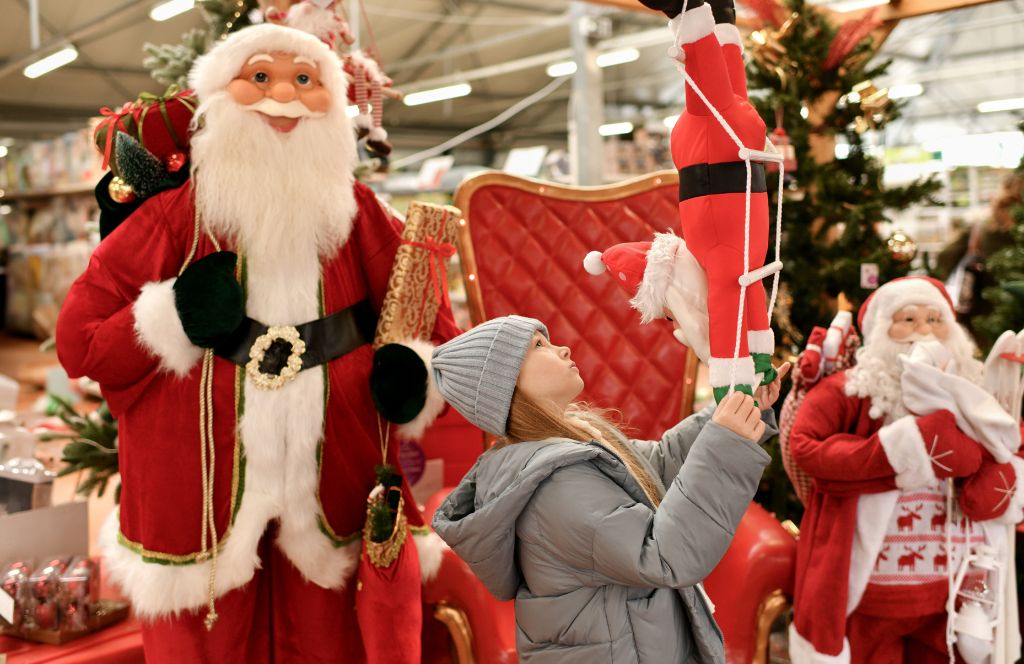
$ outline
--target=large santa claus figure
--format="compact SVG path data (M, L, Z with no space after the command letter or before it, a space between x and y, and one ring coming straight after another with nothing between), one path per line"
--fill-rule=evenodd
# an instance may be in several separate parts
M235 32L198 60L189 78L200 102L191 147L191 182L150 198L100 245L67 297L57 328L57 352L69 375L96 378L118 420L122 502L100 537L109 573L128 595L141 619L148 662L365 662L361 631L415 629L418 644L418 622L398 615L393 625L361 625L355 609L357 585L354 581L376 464L382 462L382 427L368 381L375 355L370 344L400 238L398 225L367 187L354 181L355 137L346 111L346 89L340 61L317 37L286 27L262 25ZM406 411L424 406L425 385L411 381L409 394L376 394L378 407ZM449 309L442 307L434 332L435 343L457 334ZM408 521L414 533L424 524L407 487L403 487ZM411 536L404 543L434 557L434 569L441 553ZM415 588L393 588L394 596L419 596L420 568L415 568ZM397 468L397 445L391 444L386 459Z
M789 442L794 462L813 480L807 499L798 547L793 623L790 630L790 652L793 663L930 663L949 662L946 636L950 570L955 573L966 553L983 544L1005 546L1005 524L1019 522L1024 501L1024 463L1014 454L1020 442L1018 425L979 386L983 366L972 357L973 345L955 319L950 301L939 281L910 276L881 286L863 305L858 320L864 341L853 368L830 375L809 391L796 416ZM1016 633L1016 621L1004 627Z

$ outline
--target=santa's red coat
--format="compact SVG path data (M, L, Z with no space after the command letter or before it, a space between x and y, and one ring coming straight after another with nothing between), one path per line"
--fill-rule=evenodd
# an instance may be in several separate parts
M85 273L72 285L56 328L59 359L70 375L95 378L119 423L119 461L123 484L119 514L104 530L104 546L113 577L126 588L140 616L155 617L205 605L208 564L196 559L201 547L202 483L199 429L200 362L180 376L168 370L140 338L134 310L143 285L175 279L193 242L194 204L189 184L152 197L97 248ZM243 369L224 359L214 358L213 396L215 451L213 509L221 547L217 573L217 595L248 583L260 561L256 548L269 520L282 522L278 543L303 575L318 585L335 588L349 581L356 568L367 497L375 482L373 467L382 460L377 415L367 386L373 352L368 343L322 367L307 370L319 396L310 412L322 420L322 435L302 447L283 440L242 440L237 423L245 414L246 377ZM353 191L358 206L349 237L334 257L321 261L323 316L368 299L379 312L400 238L400 227L364 185L356 183ZM301 379L281 388L280 418L312 406L299 393ZM433 342L442 342L458 333L448 308L440 307ZM405 486L409 524L423 525L415 502ZM204 234L198 241L197 259L216 250ZM391 444L388 458L397 467L398 444ZM235 249L221 237L222 249ZM275 453L280 462L266 463Z
M901 425L913 422L887 424L870 416L871 400L845 394L846 370L829 376L809 391L799 410L788 442L795 462L813 481L800 527L794 595L794 620L790 633L790 651L794 663L850 661L847 639L847 615L856 608L877 557L878 550L855 551L856 529L881 528L880 536L890 522L897 486L897 466L904 465L895 457L918 452L906 449L910 446L924 445L916 428ZM971 483L970 492L998 495L995 483ZM861 545L872 538L861 538Z

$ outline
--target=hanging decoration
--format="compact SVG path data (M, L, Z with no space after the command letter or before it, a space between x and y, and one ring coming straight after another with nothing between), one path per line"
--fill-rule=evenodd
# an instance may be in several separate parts
M896 230L886 241L886 243L889 253L893 260L903 265L909 265L916 256L918 250L916 242L900 230Z

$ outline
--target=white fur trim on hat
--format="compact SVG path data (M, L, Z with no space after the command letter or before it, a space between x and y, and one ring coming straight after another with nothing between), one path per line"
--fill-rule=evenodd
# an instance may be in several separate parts
M715 24L714 32L718 40L721 45L733 44L742 47L742 42L740 33L736 25L728 23Z
M431 359L434 348L433 344L427 341L419 339L408 339L400 343L416 352L425 365L427 373L427 390L425 406L413 420L395 427L400 439L421 439L427 428L433 423L443 410L445 406L445 402L435 383L431 366Z
M369 140L376 141L386 141L388 137L386 130L382 127L375 127L371 128L367 137Z
M730 385L733 369L733 358L721 358L711 357L708 362L709 374L709 382L712 387L726 387ZM753 386L755 382L755 374L753 361L750 356L736 358L735 379L735 385L746 385Z
M797 632L795 625L791 624L789 628L789 650L790 660L795 664L849 664L851 660L849 641L844 638L842 651L836 655L829 655L817 651L812 643Z
M935 285L925 279L912 277L893 281L883 285L875 292L868 302L861 325L862 336L866 339L870 337L871 330L877 322L891 319L892 315L904 307L912 305L924 305L938 308L951 322L955 319L955 315L945 294L939 291Z
M188 81L201 103L225 89L251 57L259 53L283 52L292 53L311 59L317 64L319 77L325 88L333 95L333 106L343 107L346 103L347 83L342 71L342 63L330 48L313 35L294 28L266 23L239 30L213 46L208 52L197 59L189 74Z
M170 279L165 281L148 283L143 286L139 296L131 307L135 320L134 326L138 342L154 356L160 359L161 368L180 377L187 375L203 356L203 349L191 343L186 334L177 312L173 287L175 279Z
M662 317L667 288L672 279L676 264L677 251L682 243L682 239L672 233L657 233L647 254L643 278L635 296L629 302L641 315L643 324Z
M694 42L713 33L715 28L714 18L710 5L705 4L682 13L669 20L669 27L674 37L674 45L680 45Z
M914 417L907 415L881 428L878 432L878 437L889 463L896 473L895 482L899 489L913 489L931 484L937 481L927 448Z
M583 261L583 265L586 272L595 276L600 275L607 271L607 267L602 260L602 253L599 251L591 251L586 254Z

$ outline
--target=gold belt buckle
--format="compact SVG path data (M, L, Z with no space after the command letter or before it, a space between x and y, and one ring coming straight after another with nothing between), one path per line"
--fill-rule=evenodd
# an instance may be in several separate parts
M270 326L267 332L257 338L251 347L249 353L250 360L246 365L246 374L258 388L263 389L276 390L295 378L302 369L302 357L306 350L306 344L301 338L297 328L293 326ZM261 371L260 367L266 352L274 342L279 340L284 341L291 345L291 353L286 364L277 375Z

